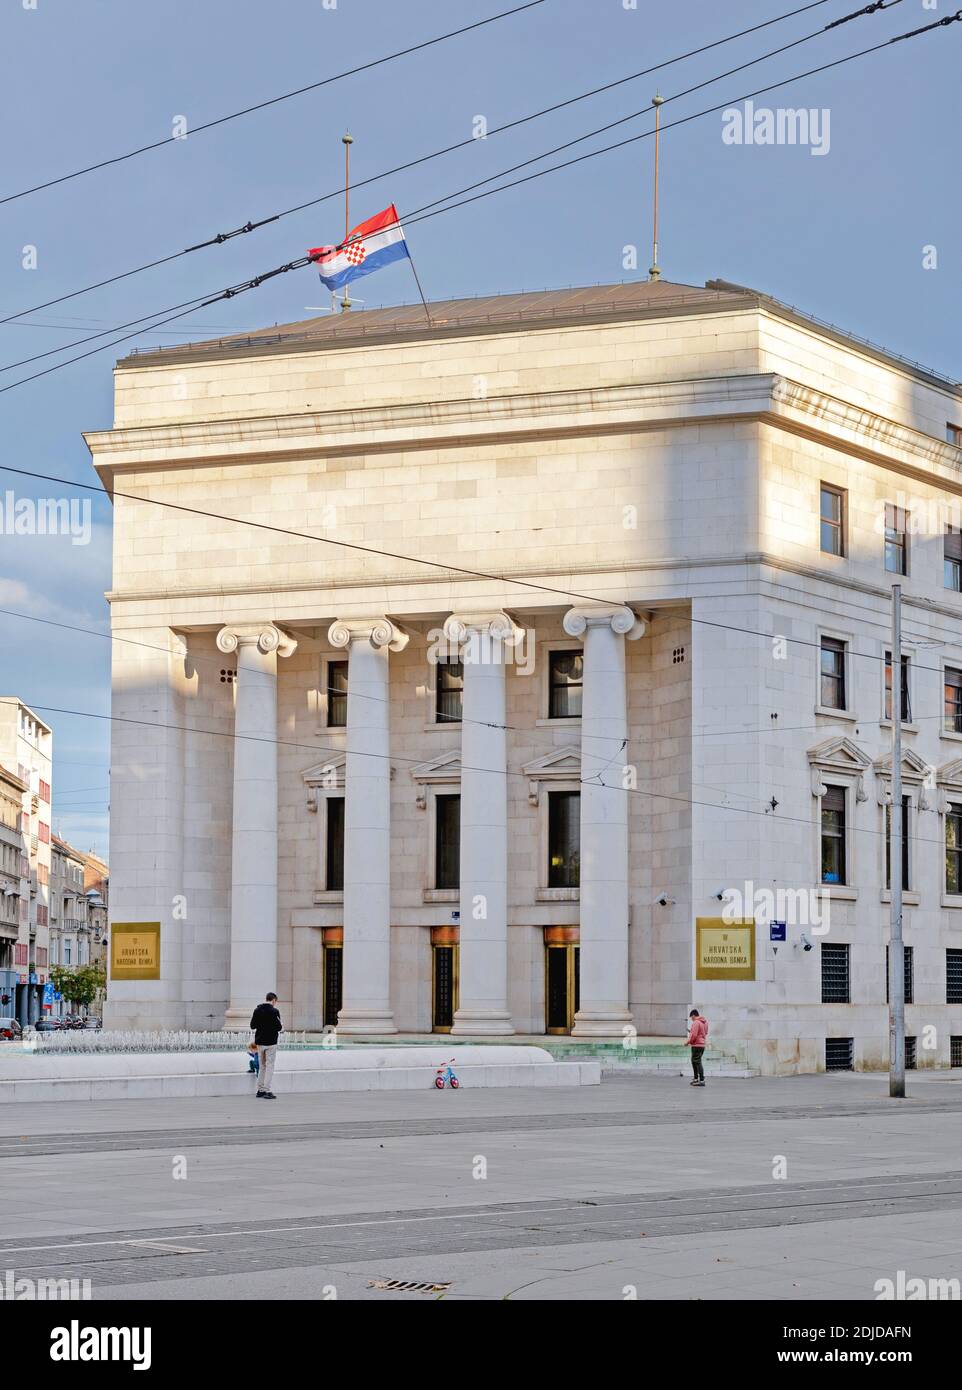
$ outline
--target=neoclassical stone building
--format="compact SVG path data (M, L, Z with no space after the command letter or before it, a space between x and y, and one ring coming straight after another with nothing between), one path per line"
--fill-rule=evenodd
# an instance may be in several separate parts
M766 1071L883 1065L886 1043L887 823L892 669L888 639L891 582L905 593L900 691L905 723L907 1019L917 1066L962 1064L962 767L962 391L947 379L818 323L756 292L716 281L702 289L661 282L448 302L351 314L126 358L117 366L115 428L87 436L99 475L115 495L111 922L160 924L159 978L110 983L107 1023L130 1026L245 1026L253 1002L276 987L287 1026L366 1035L449 1030L456 1035L568 1032L587 1037L680 1033L693 1002L710 1016L717 1044Z

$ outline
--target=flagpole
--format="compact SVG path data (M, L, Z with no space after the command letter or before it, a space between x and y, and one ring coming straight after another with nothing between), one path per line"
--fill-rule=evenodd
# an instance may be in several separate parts
M350 233L349 201L349 171L350 149L353 139L349 132L345 132L342 141L345 151L345 243ZM342 311L347 311L352 307L346 284L341 304Z
M410 249L405 235L405 242L408 247L408 256L411 266L412 271L426 316L429 325L433 326L429 309Z
M660 279L661 272L658 263L658 237L659 181L660 108L665 100L657 92L651 101L655 109L654 156L654 187L653 210L653 255L652 264L649 271L649 279L654 282Z

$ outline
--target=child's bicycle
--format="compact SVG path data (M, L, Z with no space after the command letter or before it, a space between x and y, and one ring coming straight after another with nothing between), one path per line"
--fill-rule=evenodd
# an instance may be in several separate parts
M434 1083L437 1089L444 1089L446 1082L449 1083L452 1089L458 1089L460 1084L457 1076L452 1069L452 1065L455 1059L451 1058L449 1063L438 1068Z

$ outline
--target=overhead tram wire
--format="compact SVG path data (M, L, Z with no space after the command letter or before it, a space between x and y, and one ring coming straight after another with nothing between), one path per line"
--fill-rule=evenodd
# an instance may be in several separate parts
M193 127L189 132L191 137L245 116L271 107L299 96L428 48L543 4L547 0L525 0L525 2L512 8L359 65L328 77ZM181 137L169 136L110 158L102 160L12 194L0 196L0 206L16 201L48 188L73 180L100 169L125 162L138 156L178 141Z
M171 656L170 648L109 632L103 632L0 607L0 615L43 625L127 646L134 646ZM692 738L737 737L751 735L777 735L814 732L824 727L823 724L792 726L769 725L757 728L727 728L704 730L692 734ZM696 617L689 615L688 620L692 625L705 626L761 638L768 643L778 636L788 644L820 650L820 643L808 639L792 638ZM529 731L521 726L478 720L465 720L461 718L450 723L466 723L516 732ZM191 664L210 666L212 670L223 666L222 657L206 657L191 652ZM885 658L868 652L851 652L851 658L889 665ZM348 685L346 694L383 704L391 701L351 690ZM913 712L913 722L920 723L943 719L945 714L921 715ZM856 719L859 726L874 726L889 722L885 715L877 719ZM926 666L915 661L912 670L942 675L942 668ZM282 622L282 626L298 631L300 625ZM599 600L609 607L622 601ZM904 645L913 646L911 639L906 639Z
M191 726L49 706L31 700L28 707L39 712L85 718L119 724L256 743L270 746L299 749L313 753L328 752L340 756L347 754L370 759L417 766L424 758L405 757L396 753L382 754L332 745L304 744L289 740L242 734L227 730L198 728ZM619 790L628 795L643 796L650 800L662 800L687 806L761 817L775 824L804 826L811 830L813 822L809 819L784 815L776 816L773 812L696 799L645 789L603 784L608 790ZM482 768L461 764L462 771L476 771L530 782L529 776L521 770ZM887 832L852 825L852 833L888 839ZM915 843L945 846L943 840L913 835ZM732 793L722 788L710 788L724 795L737 795L748 801L752 798L744 793ZM579 778L579 785L599 785L593 779ZM14 704L0 696L0 704Z
M592 151L468 198L461 198L461 195L514 171L532 164L643 114L653 109L649 106L529 159L425 205L402 217L403 225L410 226L446 212L531 181L650 137L653 132L647 131ZM727 108L735 102L743 101L878 51L902 39L911 37L962 19L962 10L955 15L945 18L910 33L901 35L833 61L757 89L740 97L734 98L662 125L663 131ZM304 256L206 298L199 296L190 303L195 307L207 307L257 287L266 280L287 272L305 267L315 258ZM175 319L184 317L184 313L175 313L169 318L161 318L137 332L126 335L89 352L67 359L44 371L36 373L0 388L0 394L92 355L96 352L122 343L145 332L152 332ZM820 30L736 67L717 77L711 78L662 100L664 105L724 78L816 37L824 31ZM6 371L63 352L118 331L127 325L121 324L60 346L0 367L0 371ZM141 319L131 321L139 324L154 316L145 314ZM888 0L889 4L901 3L901 0ZM164 314L168 311L162 308L154 313ZM460 202L450 202L459 197ZM176 309L182 306L169 306Z
M219 233L204 241L58 297L40 303L0 319L0 325L115 283L198 251L217 245L343 195L343 186L326 194L257 220L252 220L228 233ZM809 4L639 71L488 130L488 137L514 128L678 63L823 5L830 0L813 0ZM358 181L352 187L358 189L455 151L478 143L473 136Z

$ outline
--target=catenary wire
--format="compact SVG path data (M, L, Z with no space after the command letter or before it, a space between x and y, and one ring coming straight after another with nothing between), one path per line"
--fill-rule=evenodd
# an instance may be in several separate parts
M326 194L257 220L250 220L242 226L227 233L220 233L202 242L61 296L43 302L0 319L0 325L19 319L25 315L77 297L208 247L221 244L237 236L253 232L261 227L344 194L342 187ZM506 131L558 110L702 53L825 4L829 0L814 0L814 2L670 59L597 88L488 130L488 136ZM356 182L351 186L355 190L477 142L473 136Z
M232 730L206 729L157 721L152 721L25 702L33 710L135 726L210 737L230 738L233 742L264 744L313 752L330 752L337 756L348 755L416 766L425 759L405 757L395 753L381 754L330 745L308 744L236 733ZM711 802L640 788L620 787L605 783L603 789L717 811L725 811L764 818L774 824L799 824L811 829L813 822L802 817L778 816L773 811L739 807L724 803ZM530 781L529 775L522 770L481 768L461 763L461 771L472 771ZM888 832L852 825L851 832L888 840ZM916 835L909 838L916 843L927 843L944 847L944 841ZM711 788L723 795L735 795L750 799L745 793L733 793L727 789ZM579 785L600 785L590 779L578 777ZM0 697L0 704L16 704Z
M621 125L639 118L655 109L653 105L649 105L636 111L594 129L542 152L532 157L510 166L460 189L445 195L407 213L403 220L405 225L411 225L425 219L424 214L430 214L430 209L436 209L440 212L447 210L441 204L450 204L455 207L460 204L451 204L451 200L461 196L518 170L528 167L565 150L573 147ZM737 73L745 70L804 43L808 42L826 32L826 26L802 37L734 67L662 99L662 104L665 105L678 100ZM62 352L68 351L77 346L109 335L133 324L139 324L159 313L167 313L166 309L154 311L154 314L145 315L138 319L90 334L87 337L73 340L69 343L45 350L39 353L0 366L0 372L5 372L51 356L56 356ZM338 195L335 193L325 195L325 199L318 199L289 210L283 213L276 214L257 223L248 223L241 231L254 230L267 222L276 221L292 212L301 210L305 207L312 206L326 199ZM558 106L548 108L535 114L496 128L488 133L493 134L506 130L554 110L558 109ZM399 167L399 169L406 169L423 162L427 159L436 157L436 153L447 153L451 150L475 143L473 136L457 145L451 146L446 149ZM679 59L673 59L638 74L634 74L630 77L618 80L622 82L633 80L637 77L679 61ZM600 88L558 105L565 106L584 99L608 88ZM179 254L186 254L212 244L212 242L204 242ZM388 176L383 174L354 185L355 191L365 183ZM212 240L215 242L228 239L237 233L222 234ZM14 315L8 319L0 319L0 324L15 319L20 316ZM142 332L156 332L158 327L148 327ZM677 123L673 122L662 126L663 130ZM308 262L301 260L298 265L302 266ZM891 0L891 3L901 3L901 0ZM608 87L619 85L619 83L610 83ZM554 166L560 168L567 167L567 165ZM197 300L203 300L204 296L199 296ZM504 187L517 186L513 183ZM48 304L60 301L47 301ZM26 310L21 313L33 312L30 310ZM717 44L706 46L714 48ZM756 93L752 93L748 96L758 95ZM744 100L749 98L745 97L737 100ZM605 151L597 151L593 153L602 153ZM399 170L392 170L387 172L396 172ZM208 300L204 303L216 302ZM720 42L726 42L730 40L721 40ZM65 361L62 365L69 365ZM769 21L770 24L778 21ZM552 171L547 169L545 173ZM518 183L525 181L520 179ZM297 265L290 268L298 268ZM100 283L111 283L108 281ZM740 37L740 34L733 37ZM646 135L651 133L646 131ZM182 306L172 306L176 308Z
M319 253L310 253L198 301L193 301L191 309L159 319L148 327L128 334L1 387L0 395L97 353L156 329L201 307L234 298L281 274L303 268L319 258ZM962 19L962 10L918 29L832 61L665 124L660 128L664 131L727 108L735 102L744 101L876 52L896 42L922 34ZM559 171L650 137L655 132L647 131L525 176L516 180L439 207L402 219L403 225L407 227ZM39 356L50 356L80 344L76 342L64 347L50 350ZM105 331L92 337L107 336ZM448 198L460 196L451 193Z
M543 4L546 0L526 0L526 2L513 8L349 69L318 81L193 127L189 133L193 136L242 117L289 100L295 97L324 87L346 78L431 47L450 39L475 30ZM178 141L181 137L169 136L114 157L102 160L12 194L0 197L0 206L23 198L40 191L80 177L99 169L124 162L145 153Z

